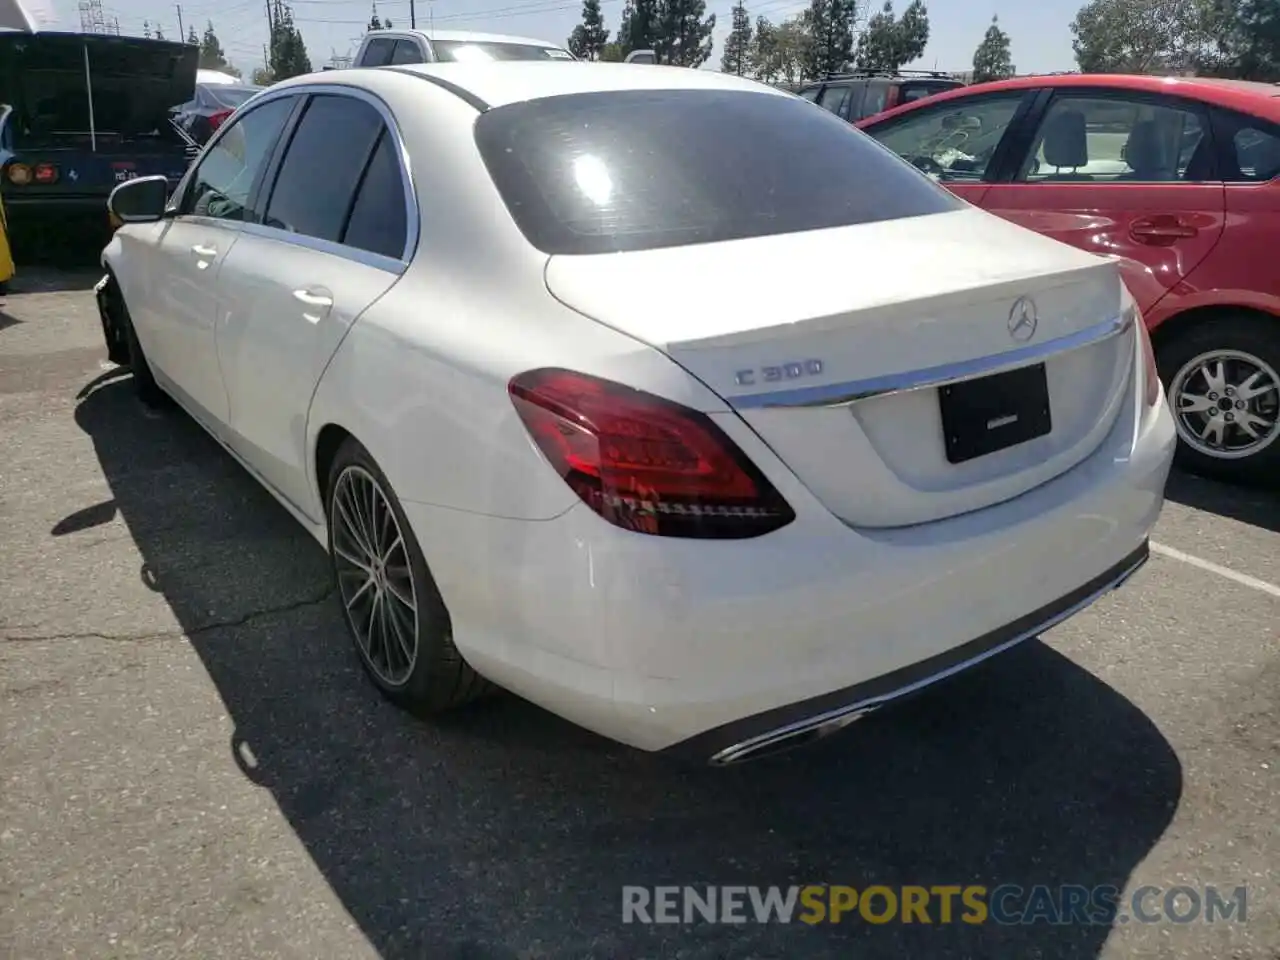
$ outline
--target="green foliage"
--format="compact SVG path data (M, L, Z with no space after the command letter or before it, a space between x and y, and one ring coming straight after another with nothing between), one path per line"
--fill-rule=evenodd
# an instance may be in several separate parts
M272 8L272 22L268 52L269 58L268 66L273 82L312 72L312 66L301 35L294 23L292 9L284 0L274 0Z
M793 85L798 84L804 75L807 52L811 40L802 15L775 25L763 16L757 18L750 55L751 71L755 79L771 84L782 83Z
M1213 0L1090 0L1078 12L1070 27L1078 67L1084 73L1175 73L1190 72L1215 58L1221 28L1220 15L1213 6Z
M739 0L732 8L732 24L730 32L726 39L721 61L722 72L744 76L751 66L751 53L753 34L751 21L743 0Z
M583 0L582 15L582 22L576 26L568 39L567 47L574 56L586 60L599 60L605 47L608 42L610 31L605 28L599 0Z
M605 44L602 50L599 58L601 62L622 62L626 56L622 46L619 42L613 41Z
M653 47L659 63L697 68L708 60L712 52L712 35L716 22L715 14L707 16L705 0L658 0L657 9L658 16L657 33Z
M980 83L1012 77L1016 71L1011 59L1009 36L998 25L998 18L993 16L992 21L974 54L973 61L973 82Z
M207 25L200 43L199 67L203 69L226 71L229 65L211 21L207 21ZM191 28L191 39L195 36L194 26Z
M1212 28L1218 39L1214 55L1203 58L1202 69L1217 75L1264 82L1280 82L1280 0L1216 0L1209 15Z
M858 68L894 71L922 56L927 45L930 31L927 8L922 0L912 0L900 17L895 17L891 0L886 0L881 11L869 18L866 29L858 41L855 57Z
M622 12L617 38L623 57L635 50L656 49L656 42L659 32L659 19L658 0L626 0Z
M804 73L810 77L820 77L826 74L844 70L852 57L854 49L853 27L857 12L857 0L811 0L810 7L800 15L800 25L808 37L803 49Z
M188 30L188 34L186 40L187 45L200 45L200 39L196 32L193 24Z

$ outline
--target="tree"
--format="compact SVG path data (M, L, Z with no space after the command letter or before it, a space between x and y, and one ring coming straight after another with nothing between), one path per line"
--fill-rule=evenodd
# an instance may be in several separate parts
M616 41L605 43L600 55L600 61L605 62L622 62L625 56L621 44Z
M656 43L659 31L659 19L658 0L625 0L617 36L618 43L623 57L635 50L656 49Z
M987 29L983 39L975 51L973 59L973 82L980 83L1014 76L1015 68L1011 60L1009 36L998 26L998 18L993 16L991 24Z
M269 69L273 82L312 72L312 68L303 39L294 22L291 7L283 0L274 0L272 8L272 20L269 47Z
M207 25L200 43L200 51L199 64L200 68L212 70L225 71L228 66L224 51L216 34L211 21L207 21ZM194 26L191 33L194 37Z
M1070 27L1073 35L1073 47L1079 68L1085 73L1175 73L1193 70L1203 62L1213 60L1218 46L1216 34L1220 34L1221 22L1210 0L1090 0L1077 14Z
M189 45L198 46L200 45L200 39L195 30L194 25L188 28L188 34L185 42Z
M726 38L721 60L721 71L741 76L746 74L750 66L752 37L752 24L743 0L739 0L732 8L732 24L730 32Z
M269 86L274 82L269 67L258 67L252 72L251 79L252 84L256 86Z
M929 38L929 26L927 10L922 0L912 0L900 18L895 18L891 0L886 0L881 11L869 18L866 29L859 38L855 60L861 69L894 71L922 56Z
M1217 38L1217 48L1212 55L1202 55L1199 65L1204 72L1241 79L1275 83L1280 81L1280 0L1216 0L1208 17L1209 29Z
M712 35L716 22L715 15L706 16L706 0L657 0L657 29L653 47L660 63L694 68L699 67L710 58L713 46Z
M161 25L157 23L154 29L154 39L162 41L166 39Z
M750 54L751 71L755 79L770 84L784 82L793 86L803 78L806 54L810 40L807 30L799 16L775 25L765 17L761 16L757 18Z
M804 73L812 78L844 70L852 57L854 48L853 26L857 11L856 0L811 0L810 6L801 16L801 23L808 36L804 51Z
M599 60L608 40L610 31L605 28L599 0L583 0L582 13L582 22L575 27L568 40L568 49L576 58L587 60Z

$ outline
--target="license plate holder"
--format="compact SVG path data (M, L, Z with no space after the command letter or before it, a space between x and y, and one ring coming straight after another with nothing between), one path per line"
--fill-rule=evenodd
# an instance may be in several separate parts
M938 390L946 457L950 464L960 464L1045 436L1053 429L1045 364L1041 363L985 377L942 386Z

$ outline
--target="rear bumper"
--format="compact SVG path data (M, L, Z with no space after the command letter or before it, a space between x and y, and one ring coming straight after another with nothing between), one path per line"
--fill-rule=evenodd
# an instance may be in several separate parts
M1062 622L1125 583L1149 558L1149 544L1146 540L1137 550L1097 577L1058 600L977 639L929 659L831 693L763 713L702 733L666 749L664 753L692 760L707 760L714 765L729 765L828 736L888 704L905 699L1044 632Z
M496 683L588 729L646 751L675 750L722 762L740 757L774 733L843 722L976 663L1068 617L1127 577L1144 560L1147 540L1159 514L1176 440L1166 403L1140 415L1120 415L1108 439L1088 460L1050 482L1002 504L930 524L893 529L854 529L842 523L782 471L769 467L772 478L798 514L790 526L755 540L718 542L647 537L614 529L580 504L554 520L518 522L413 503L403 504L451 614L456 644L471 665ZM756 463L770 463L768 448L726 419L725 426Z

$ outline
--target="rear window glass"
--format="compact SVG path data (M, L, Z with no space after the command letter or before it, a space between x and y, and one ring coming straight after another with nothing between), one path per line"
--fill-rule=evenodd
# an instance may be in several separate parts
M681 90L632 90L558 96L503 106L480 115L475 128L479 149L515 222L533 245L548 254L583 254L650 249L790 233L934 214L962 208L962 202L843 120L789 96L737 91Z
M262 89L255 87L238 87L227 85L225 86L216 86L208 88L209 93L215 101L224 106L234 108L239 106Z
M434 40L432 44L435 55L441 61L468 62L546 60L572 60L571 56L564 50L536 45L507 42L497 42Z
M915 82L901 85L899 103L907 103L926 98L940 92L962 86L957 82Z

